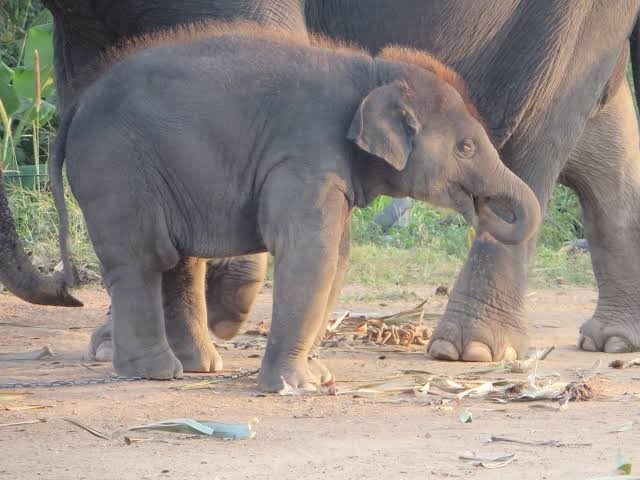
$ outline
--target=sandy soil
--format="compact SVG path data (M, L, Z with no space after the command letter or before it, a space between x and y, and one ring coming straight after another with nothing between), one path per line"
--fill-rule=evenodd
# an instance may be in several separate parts
M599 358L602 362L599 398L591 401L571 403L566 411L531 408L531 403L496 404L484 399L467 399L450 409L419 403L411 396L396 395L354 399L353 395L288 397L274 395L262 396L255 390L255 377L214 385L210 390L178 390L171 388L190 382L135 382L52 388L29 388L30 395L15 401L0 401L0 479L229 479L374 478L439 479L444 478L503 479L579 479L610 475L614 469L618 450L640 470L640 367L616 370L606 367L613 358L632 359L634 355L589 354L575 348L578 327L595 307L595 290L564 288L534 292L528 297L534 345L558 347L539 367L540 372L558 372L564 380L576 379L576 369L587 369ZM8 295L0 295L0 353L29 351L50 344L56 356L38 361L0 361L0 382L31 380L41 381L98 378L112 372L109 364L88 364L83 358L91 329L102 322L108 300L102 290L86 289L79 293L86 305L84 309L58 309L28 305ZM326 348L320 353L338 379L338 387L388 378L410 368L451 375L472 370L487 369L486 365L434 362L419 350L399 352L373 348ZM167 433L140 433L131 436L155 439L127 446L121 435L112 440L103 440L59 419L68 415L105 433L157 420L181 417L236 422L259 418L257 437L253 440L229 441ZM258 367L262 350L255 337L244 336L222 345L221 351L228 371ZM516 461L498 470L478 467L457 458L468 449L484 454L499 452L516 453ZM364 305L353 301L338 308L361 312L395 312L419 302L370 302ZM252 323L270 319L271 291L262 292ZM510 443L486 443L493 434L528 442L559 441L561 446L539 446ZM36 404L48 406L42 410L3 410L8 407ZM473 423L462 424L458 416L465 407L473 413ZM523 379L527 375L491 373L485 377ZM4 424L45 418L47 422L8 427ZM444 301L433 299L428 311L443 311ZM637 423L624 432L612 433L634 419ZM357 298L358 288L349 287L346 298ZM418 297L434 290L428 287L416 290Z

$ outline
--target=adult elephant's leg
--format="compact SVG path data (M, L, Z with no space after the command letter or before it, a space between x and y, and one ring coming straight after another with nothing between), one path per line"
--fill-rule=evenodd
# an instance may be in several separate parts
M562 181L575 190L579 196L583 210L586 235L589 243L594 270L599 290L598 303L594 316L582 326L579 345L582 349L591 351L624 352L640 350L640 240L640 151L637 119L630 90L626 81L620 87L598 116L590 120L586 131L563 173Z
M494 361L514 359L527 348L527 321L524 309L524 296L526 289L527 245L511 246L503 245L483 236L474 241L466 263L456 282L444 315L434 332L427 352L436 359L474 361Z
M229 339L235 336L249 316L257 295L263 286L267 268L268 255L265 253L214 260L209 263L206 275L206 300L209 329L217 336L223 339Z
M496 241L484 231L474 240L464 267L455 284L444 315L435 330L427 351L433 358L445 360L482 361L496 361L514 359L524 354L528 345L528 323L524 307L524 301L527 285L528 260L535 249L535 239L521 245L505 245ZM568 157L570 145L564 144L555 129L549 129L544 133L554 140L533 140L518 138L513 141L528 142L527 146L508 144L501 153L504 160L511 160L512 170L529 185L538 198L543 213L562 166L562 162L553 163L552 159ZM510 214L506 212L501 215L508 219ZM521 153L528 148L526 157ZM556 149L559 144L563 149Z
M222 360L209 336L205 298L205 277L206 261L197 258L185 257L173 269L163 274L163 296L165 327L167 339L171 348L182 364L184 371L193 372L214 372L222 369Z

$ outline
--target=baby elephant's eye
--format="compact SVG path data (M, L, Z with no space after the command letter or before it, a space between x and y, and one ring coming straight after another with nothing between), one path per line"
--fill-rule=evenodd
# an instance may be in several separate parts
M456 153L461 156L465 158L469 158L469 157L473 156L476 150L476 145L475 141L471 138L466 138L458 143L456 146Z

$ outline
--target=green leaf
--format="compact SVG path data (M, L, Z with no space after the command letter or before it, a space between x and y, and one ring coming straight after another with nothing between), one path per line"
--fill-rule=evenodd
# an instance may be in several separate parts
M28 29L24 50L24 56L23 63L25 67L34 67L34 52L37 48L39 55L39 60L41 71L49 70L53 65L53 23L49 23L41 25L37 25Z
M17 94L20 99L33 99L35 95L35 74L32 67L18 67L14 70L13 79L13 86Z
M35 79L35 73L33 67L17 67L13 74L13 85L20 99L34 99L36 86ZM48 97L52 92L54 87L52 78L53 76L53 67L49 67L45 69L41 69L41 97Z
M0 83L5 83L9 84L12 80L14 71L8 66L3 62L0 59Z
M42 125L52 120L57 110L56 106L48 102L43 100L41 102L39 123Z
M51 69L50 73L47 78L43 77L41 79L41 98L49 100L53 99L55 96L55 85L53 73L53 69Z
M39 124L43 125L48 122L52 119L56 112L56 106L48 102L41 100L40 110L39 115ZM27 100L26 102L26 107L20 112L22 116L21 123L28 125L32 122L36 120L36 112L34 104Z
M6 83L0 81L0 99L8 116L11 117L20 107L20 102L17 94L14 88L10 85Z
M461 422L464 423L471 423L473 418L472 412L469 411L465 409L460 415L459 417Z

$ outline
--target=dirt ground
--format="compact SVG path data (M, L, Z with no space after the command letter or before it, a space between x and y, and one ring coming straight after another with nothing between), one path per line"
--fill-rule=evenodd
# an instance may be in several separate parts
M579 325L594 310L597 293L591 289L564 288L530 293L528 300L534 345L557 347L538 367L538 372L558 372L563 380L576 380L576 369L588 369L601 358L598 399L571 403L565 411L531 407L532 402L497 404L485 399L467 399L442 408L419 401L412 395L382 395L360 398L353 395L263 396L255 389L255 377L236 380L197 390L175 390L191 380L167 382L144 381L67 387L22 389L30 394L21 399L0 401L0 479L214 479L391 478L422 479L460 478L487 479L584 479L609 475L614 471L619 451L640 471L640 366L615 371L607 366L615 358L630 360L634 355L595 354L578 351L575 345ZM42 381L96 378L112 373L110 365L87 362L82 358L92 329L103 321L108 299L100 289L86 289L78 293L86 305L84 309L61 309L28 305L9 295L0 295L0 353L27 352L50 344L56 355L39 361L0 361L0 383L15 381ZM338 379L338 388L389 378L410 369L453 375L463 372L486 369L487 365L435 362L424 356L422 349L324 348L320 355ZM150 441L126 445L121 434L110 440L102 440L59 418L72 417L103 432L112 433L123 428L159 420L182 417L240 423L257 417L257 437L251 440L229 441L161 432L129 434ZM244 334L232 342L218 343L228 372L259 367L262 350L256 338ZM458 458L468 449L482 454L515 453L516 460L503 468L487 469ZM416 302L342 302L338 310L389 313L416 306ZM271 291L267 288L261 295L250 329L261 321L270 321ZM557 441L552 445L486 442L492 436L503 436L526 442ZM525 379L527 374L491 373L485 378ZM437 297L429 302L428 312L442 312L445 303ZM472 423L461 423L460 414L466 407L473 415ZM16 405L47 405L42 410L15 410ZM9 426L5 424L46 418L44 423ZM358 298L359 288L349 287L344 298ZM433 287L416 288L417 298L432 292ZM550 401L536 404L558 405Z

